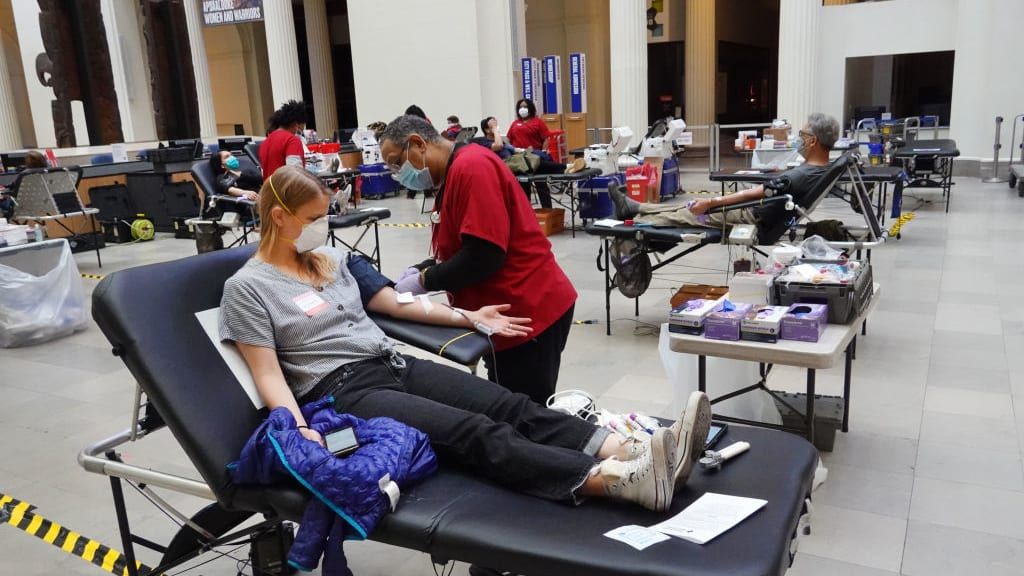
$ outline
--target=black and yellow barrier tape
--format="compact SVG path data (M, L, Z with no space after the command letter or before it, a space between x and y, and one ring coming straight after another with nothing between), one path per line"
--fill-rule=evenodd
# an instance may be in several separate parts
M896 222L895 221L889 230L889 236L895 236L899 235L903 226L908 222L916 217L916 214L913 212L908 212L901 215Z
M430 227L430 223L386 223L382 222L378 225L382 227L399 228L426 228Z
M95 274L81 273L80 275L83 279L96 280L98 281L103 279L106 276Z
M98 567L109 573L121 576L128 576L127 562L123 554L35 513L35 507L28 503L16 499L6 494L0 494L0 524L8 524L28 534L36 537L66 552ZM150 576L151 568L140 562L136 562L138 574Z

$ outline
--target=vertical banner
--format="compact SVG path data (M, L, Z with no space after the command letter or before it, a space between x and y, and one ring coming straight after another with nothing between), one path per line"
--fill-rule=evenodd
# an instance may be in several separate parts
M587 113L587 108L586 59L585 54L581 53L570 53L569 58L570 86L570 113Z
M544 70L543 74L544 90L544 105L543 109L545 114L560 114L562 111L561 65L560 56L556 55L544 56Z
M539 111L544 109L544 97L542 89L542 78L543 74L540 60L536 58L526 57L521 59L522 98L533 100Z

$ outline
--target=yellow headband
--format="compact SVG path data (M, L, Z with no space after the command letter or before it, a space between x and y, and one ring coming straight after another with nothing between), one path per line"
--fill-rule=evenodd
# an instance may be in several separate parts
M290 215L294 216L294 214L285 204L281 198L278 194L272 180L272 175L268 179L270 186L275 197L279 203Z

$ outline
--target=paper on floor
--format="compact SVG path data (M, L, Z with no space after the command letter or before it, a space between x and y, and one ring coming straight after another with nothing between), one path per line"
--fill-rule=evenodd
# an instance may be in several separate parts
M699 544L705 544L733 527L765 505L765 500L710 493L706 493L677 515L665 521L650 527L653 530Z
M654 530L640 526L634 525L627 525L611 530L603 535L607 537L622 542L631 546L638 550L643 550L651 545L670 539L666 535Z

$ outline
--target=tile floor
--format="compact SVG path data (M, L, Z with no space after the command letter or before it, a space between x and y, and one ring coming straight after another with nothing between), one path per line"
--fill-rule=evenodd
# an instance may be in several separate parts
M905 199L904 210L916 210L917 218L905 225L903 238L874 253L875 274L884 291L855 361L850 433L838 435L834 452L822 456L831 474L817 494L813 536L804 540L790 575L1024 575L1024 299L1024 264L1015 256L1024 246L1021 230L1024 202L1003 185L985 185L974 179L958 178L951 213L945 214L935 194L921 192L934 203ZM75 454L87 444L127 427L134 383L94 325L79 335L31 348L0 351L0 491L36 505L39 513L111 546L119 545L107 480L80 470ZM650 327L663 319L668 296L683 280L721 283L726 249L713 246L659 277L641 301L640 317L634 320L629 300L613 295L613 336L605 337L603 323L575 326L563 359L562 388L587 388L606 406L669 415L673 390L659 356L657 333ZM100 574L100 570L9 527L0 526L0 574ZM563 234L553 239L555 253L580 292L576 318L604 320L602 276L594 267L597 239ZM161 236L153 243L109 247L103 251L104 267L99 271L91 253L76 257L82 272L107 274L120 269L194 254L193 242ZM374 543L355 543L347 547L352 568L358 575L429 575L433 570L426 555ZM427 253L428 229L381 229L385 273L395 273ZM189 462L166 431L124 451L129 460L185 475L191 474ZM167 539L175 527L135 494L128 494L134 527L152 539ZM396 198L370 202L393 209L392 222L424 222L419 201ZM211 575L235 575L236 561L223 557L191 573ZM778 369L771 385L798 389L804 380L801 371ZM824 394L842 389L838 370L818 376ZM170 501L191 513L201 504L198 500L164 493ZM839 217L853 216L847 207L827 203L822 209ZM716 187L687 177L690 188ZM143 552L143 561L156 562L156 556ZM466 574L466 566L458 565L454 574ZM96 281L83 280L90 291Z

